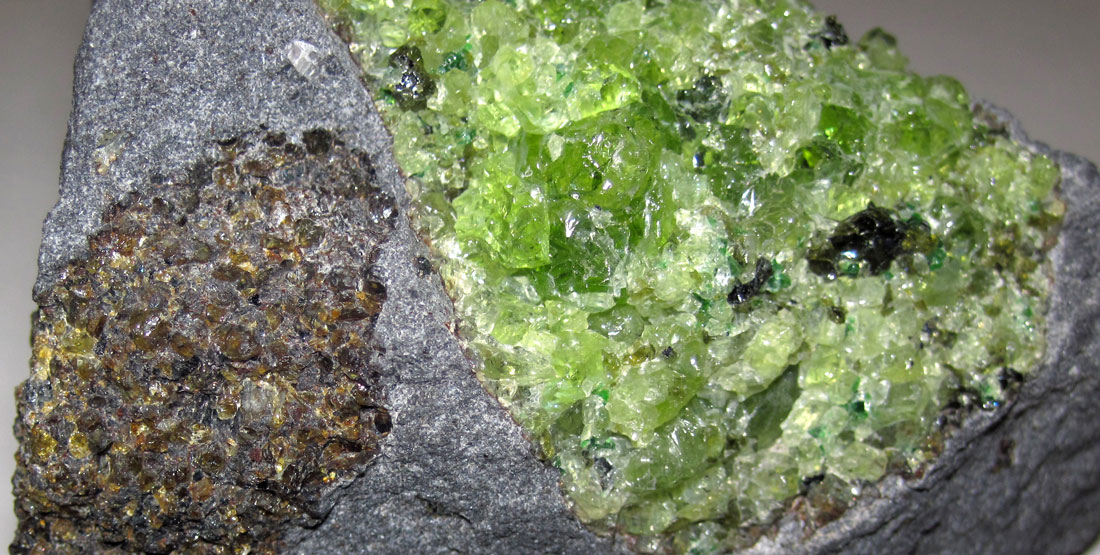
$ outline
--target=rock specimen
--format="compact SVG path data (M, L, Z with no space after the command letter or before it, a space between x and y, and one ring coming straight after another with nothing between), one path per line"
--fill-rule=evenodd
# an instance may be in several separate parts
M449 327L450 305L403 213L404 186L388 152L389 140L346 52L310 1L277 1L260 7L242 2L104 2L95 4L76 65L74 110L63 165L61 200L47 219L35 296L42 304L37 341L57 352L42 353L21 395L19 471L15 481L20 522L15 552L128 552L133 550L231 552L250 546L254 552L441 551L518 552L530 549L575 552L609 545L577 524L559 495L557 472L540 464L511 418L479 384ZM81 422L76 406L89 406L97 424ZM100 302L102 329L89 305L90 298Z
M21 527L13 549L318 552L587 552L743 545L760 552L948 550L965 542L979 551L1078 551L1096 535L1100 409L1096 293L1100 274L1094 234L1100 215L1095 167L1025 138L996 111L982 108L973 116L955 83L906 77L913 109L888 116L842 101L775 104L775 84L800 86L802 73L743 54L759 67L760 96L738 104L730 70L702 72L696 63L672 56L679 77L656 95L616 56L632 55L618 40L647 23L641 4L621 3L597 19L611 34L561 67L523 57L552 55L522 42L540 36L510 27L512 6L485 1L480 22L493 31L469 36L448 30L468 19L453 17L449 2L411 3L407 17L346 20L336 30L346 38L364 37L376 25L379 47L355 51L376 64L367 72L398 141L399 172L359 68L308 0L283 0L263 6L227 1L137 3L101 0L95 6L76 68L76 99L64 161L61 200L48 219L35 292L41 309L37 366L22 392L20 471L16 474ZM655 261L697 254L712 262L722 285L690 296L697 257L665 285L672 294L660 310L709 301L709 309L772 340L834 331L876 335L857 320L911 311L928 354L976 352L943 346L976 336L959 326L926 326L922 311L957 310L1000 331L1005 321L1042 325L1040 305L1028 316L988 297L1018 292L1022 298L1041 299L1042 271L1028 267L1049 245L1044 242L1059 206L1044 196L1060 169L1066 206L1058 247L1050 252L1056 272L1047 320L1047 355L1015 396L1016 373L1001 372L1006 363L941 376L962 396L933 388L907 410L931 420L944 402L960 401L939 423L948 440L923 450L943 454L928 466L912 459L841 457L858 465L845 476L830 459L815 474L761 475L760 492L738 498L760 502L772 525L725 537L752 512L728 506L724 517L679 510L703 500L735 499L719 487L686 495L681 476L709 473L712 448L764 453L785 442L790 421L809 392L802 344L777 351L758 345L749 376L770 369L731 415L739 428L710 438L699 427L716 395L672 403L697 386L689 356L699 349L697 330L659 337L621 369L680 368L682 377L653 374L649 386L677 393L641 412L622 399L641 390L585 381L577 400L564 390L559 411L521 413L538 448L481 386L453 331L467 330L480 368L494 368L485 320L456 320L434 268L454 285L458 258L433 257L408 226L409 211L426 232L460 228L451 200L477 209L465 218L466 244L434 235L431 245L445 256L484 242L484 261L525 272L539 286L561 297L533 319L557 326L540 336L549 344L563 333L579 339L554 352L579 364L549 364L547 375L563 384L588 372L587 356L631 330L603 313L651 308L617 301L608 310L570 310L616 287L619 224L625 255L639 250L635 220L617 220L654 182L674 176L696 185L697 209L641 223L670 233ZM900 58L885 35L853 46L838 23L791 7L790 34L756 19L731 38L813 62L812 71L845 71L837 62L866 56L874 71L894 72ZM551 196L512 195L538 170L561 174L561 187L589 186L555 201L577 202L565 239L585 238L572 266L539 269L551 249L575 246L575 241L496 249L492 243L542 238ZM888 450L857 435L873 428L883 394L868 380L843 383L843 429L826 448ZM502 94L497 111L460 127L438 116L453 91L501 54L489 74ZM851 180L847 196L826 218L786 220L769 194ZM625 459L659 441L697 448L634 467L674 494L667 503L621 487ZM945 275L966 276L975 304L921 306L900 285ZM935 199L943 188L995 195L967 208L948 202L949 215L898 204L912 177ZM705 241L736 221L725 212L772 224L752 249L729 241L724 254ZM224 445L180 432L185 421L254 448L225 457L225 467L201 469L203 451ZM683 31L734 20L683 15L670 19L667 39L650 43L671 54ZM606 490L634 496L622 522L583 513L585 507L606 510ZM619 403L611 434L579 434L588 407L608 412ZM863 164L848 131L862 129L864 150L898 152L900 166ZM546 10L552 42L595 39L573 33L570 13ZM621 162L641 159L656 145L679 144L648 173ZM936 222L961 220L992 227L985 243ZM486 382L514 408L544 397ZM474 178L440 170L465 157L482 164ZM1030 371L1041 346L1032 340L1013 344ZM806 306L802 294L844 289L827 305ZM908 152L926 149L943 163L916 168ZM997 195L1041 200L1015 214ZM621 199L618 187L635 175L652 181ZM776 121L804 122L797 135L770 134ZM532 98L565 99L561 111L543 110ZM698 244L684 238L681 219L698 223ZM999 227L1007 210L1017 221L1016 236ZM613 535L588 532L568 509ZM903 472L875 481L884 460ZM515 305L515 336L531 311ZM821 317L815 328L794 327L806 313ZM646 422L674 415L674 432ZM455 288L460 317L471 289ZM526 127L560 125L569 132L540 133ZM738 183L757 183L756 196L733 190ZM429 48L431 37L448 36L447 49ZM218 241L214 229L234 229L240 235ZM80 421L83 414L104 417L99 426ZM672 119L645 117L652 105Z

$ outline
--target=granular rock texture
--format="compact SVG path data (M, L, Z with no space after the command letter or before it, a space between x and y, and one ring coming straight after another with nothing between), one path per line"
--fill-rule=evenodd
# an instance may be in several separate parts
M197 162L221 160L238 147L216 143L240 136L260 153L267 148L261 128L285 132L290 143L324 144L312 130L329 129L346 144L343 174L367 171L353 151L368 153L378 189L364 202L334 191L329 205L339 213L370 210L369 198L388 192L397 202L395 225L372 264L365 231L370 219L339 221L324 214L308 215L326 233L320 247L340 256L361 246L357 265L348 279L371 292L371 279L385 286L385 298L373 327L373 343L381 348L351 367L373 387L375 403L388 411L392 428L378 443L378 454L339 495L311 497L308 488L298 495L300 511L266 512L266 531L284 530L282 551L306 553L608 551L611 544L585 530L569 512L559 492L557 471L538 462L517 425L479 383L452 332L451 305L406 218L403 179L393 163L389 139L360 80L359 71L310 0L275 0L264 2L166 0L151 2L100 0L94 5L75 67L75 96L61 175L61 199L45 222L36 293L46 299L68 278L65 270L95 256L87 240L107 228L102 215L133 192L147 206L170 185L191 182ZM228 268L227 282L208 274L195 276L194 289L235 292L237 279L254 279ZM242 213L263 217L255 225L282 229L282 216L302 219L298 207L267 213L256 207ZM275 253L291 252L299 241L297 228L290 234L275 234L289 245L272 244ZM19 494L36 519L54 517L27 495ZM71 520L86 530L100 529L86 514L70 514ZM319 510L336 503L319 525L308 513L314 499ZM377 435L377 420L358 418L368 435ZM30 467L19 480L37 480L46 475ZM313 345L334 354L334 368L340 365L338 346ZM69 543L42 545L47 552L65 550ZM359 329L366 319L336 327ZM343 246L330 241L333 236L349 239ZM246 155L235 166L249 171Z
M143 210L169 184L186 184L198 161L222 159L215 140L239 137L257 147L265 136L249 134L263 125L286 132L289 142L305 144L304 133L317 128L333 130L351 149L369 153L379 189L397 201L396 225L379 248L370 278L384 285L386 298L373 325L373 343L381 347L357 367L373 388L372 400L388 412L392 425L361 474L335 496L300 490L297 516L273 516L261 526L283 530L282 550L300 553L502 553L519 552L602 553L646 547L589 533L572 517L560 494L558 471L538 461L517 426L477 381L452 330L455 316L422 245L408 227L404 180L394 164L391 145L355 65L309 0L274 0L267 2L164 0L153 2L97 1L76 65L74 108L62 170L61 199L45 224L37 298L48 299L71 277L66 270L96 257L87 240L110 228L102 216L132 191L131 210ZM921 477L893 477L862 487L862 497L838 520L810 535L794 506L775 530L763 531L755 547L760 552L906 553L911 552L1080 552L1095 537L1100 499L1100 403L1100 369L1097 365L1100 268L1095 230L1100 224L1100 177L1088 162L1024 142L1054 157L1062 170L1062 192L1068 205L1059 247L1052 251L1056 268L1046 359L1015 401L967 420L946 444L943 456ZM67 518L84 529L98 529L86 514L40 512L35 521ZM321 523L310 528L309 498L321 509L336 501ZM236 285L202 275L206 288L236 291ZM23 483L49 477L30 466ZM20 495L23 508L41 507L32 495ZM52 449L70 449L71 430ZM71 544L58 541L43 551L62 551ZM224 361L225 366L259 364L253 361ZM369 431L377 421L360 418Z
M317 524L334 504L333 490L355 478L378 453L378 440L392 428L371 361L374 325L386 297L386 288L372 274L378 247L392 233L398 212L390 195L378 189L369 156L347 148L325 130L306 132L302 146L277 133L224 142L219 160L198 165L186 182L152 184L130 195L104 215L104 228L89 239L89 256L66 267L55 285L36 299L40 306L33 334L32 377L20 388L16 434L21 442L15 488L21 522L14 549L22 551L61 547L71 552L196 549L205 553L273 549L289 521Z

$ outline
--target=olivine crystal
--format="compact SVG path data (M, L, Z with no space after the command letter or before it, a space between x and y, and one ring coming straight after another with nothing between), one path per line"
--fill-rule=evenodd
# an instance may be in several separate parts
M328 131L305 132L301 145L280 134L251 135L221 143L216 157L198 164L180 181L154 177L137 193L130 194L104 215L101 231L90 237L87 256L68 265L53 287L39 295L33 334L32 376L17 390L18 467L13 482L19 526L11 551L73 553L111 552L190 553L273 552L288 523L317 524L331 510L339 487L354 479L378 453L378 442L392 427L371 357L374 323L386 298L386 288L372 276L371 264L395 225L397 212L390 197L374 185L374 170L367 155L347 148Z
M936 416L959 397L989 408L1004 400L1006 377L1031 371L1043 351L1043 310L1050 279L1045 259L1063 209L1054 194L1059 171L1047 158L1030 153L974 119L964 88L954 78L914 76L891 36L876 29L854 44L836 19L819 16L806 3L782 0L587 1L327 0L322 3L360 61L388 126L413 199L415 223L430 243L459 310L461 335L480 361L478 374L536 440L546 458L561 470L564 490L580 518L590 525L689 550L734 546L752 525L767 522L792 497L806 493L822 521L848 500L855 485L880 478L889 469L914 470L937 451Z

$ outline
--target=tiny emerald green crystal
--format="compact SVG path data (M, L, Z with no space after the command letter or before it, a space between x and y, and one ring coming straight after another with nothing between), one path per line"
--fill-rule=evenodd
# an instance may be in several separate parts
M413 222L431 244L460 319L460 336L479 358L479 377L536 440L545 458L561 470L563 489L581 520L598 529L658 539L686 551L735 546L739 527L768 523L792 498L813 488L850 498L851 486L881 478L888 470L915 469L937 453L935 423L944 406L964 395L989 409L1004 400L1012 378L1035 368L1043 352L1044 310L1051 277L1046 258L1064 207L1055 195L1059 168L975 119L967 93L955 79L911 74L892 37L878 29L851 43L840 24L801 2L774 0L579 1L325 0L322 4L351 43L376 97L413 199Z

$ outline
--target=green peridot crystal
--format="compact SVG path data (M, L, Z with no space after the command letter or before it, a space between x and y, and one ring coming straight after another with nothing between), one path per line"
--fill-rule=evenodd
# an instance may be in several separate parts
M1043 349L1043 310L1051 276L1045 262L1063 207L1052 192L1059 178L1057 167L975 120L963 87L952 78L914 76L890 36L876 29L853 45L834 18L822 18L805 3L780 0L571 1L327 0L323 2L360 59L389 129L414 202L414 221L433 247L460 318L461 335L480 360L479 375L561 470L564 489L581 520L598 529L614 529L686 550L735 545L738 526L765 523L795 495L820 490L823 505L843 504L853 485L879 479L889 469L914 469L936 453L935 421L945 405L963 396L989 408L1002 401L1012 380L1036 366Z

